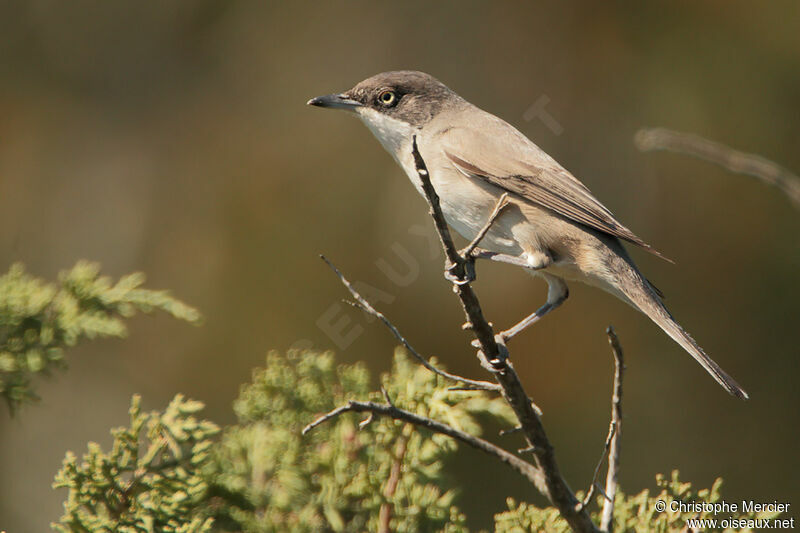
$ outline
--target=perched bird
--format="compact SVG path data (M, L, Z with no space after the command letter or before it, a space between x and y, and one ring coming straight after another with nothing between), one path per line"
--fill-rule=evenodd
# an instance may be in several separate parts
M644 313L690 354L730 394L747 399L747 393L717 365L673 318L663 303L661 293L640 272L620 242L626 240L658 256L664 257L618 221L579 180L515 128L499 118L472 105L432 76L417 71L396 71L378 74L361 82L346 92L313 98L308 105L348 110L360 118L405 171L419 192L423 193L412 155L412 141L415 137L419 153L425 162L447 223L465 238L471 240L480 232L503 194L508 194L509 204L496 219L480 243L484 249L523 260L528 269L548 283L547 301L543 306L505 334L509 338L565 301L568 294L566 280L577 280L605 290Z

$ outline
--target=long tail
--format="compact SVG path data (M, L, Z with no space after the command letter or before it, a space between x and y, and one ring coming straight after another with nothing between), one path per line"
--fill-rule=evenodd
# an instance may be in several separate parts
M714 361L710 358L696 342L674 319L664 305L653 286L645 279L631 263L622 257L615 255L610 266L616 274L615 278L619 280L616 287L627 299L634 306L645 314L682 347L725 389L731 394L742 399L748 399L748 395L736 381L730 376Z

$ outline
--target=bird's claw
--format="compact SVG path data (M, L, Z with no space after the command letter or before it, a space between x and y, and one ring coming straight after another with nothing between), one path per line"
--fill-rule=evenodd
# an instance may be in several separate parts
M444 277L449 281L455 285L464 285L473 281L476 279L474 260L467 260L462 263L453 263L448 259L445 264ZM459 269L463 264L463 269L459 273Z
M485 354L482 349L481 343L478 339L474 339L471 343L472 346L476 348L478 357L483 367L492 372L502 371L509 356L509 352L506 346L504 339L498 335L494 336L498 347L498 353L496 357L490 360Z
M509 353L505 340L504 336L501 334L496 334L494 339L499 349L498 358L494 361L492 361L493 364L496 360L499 363L501 363L508 359Z

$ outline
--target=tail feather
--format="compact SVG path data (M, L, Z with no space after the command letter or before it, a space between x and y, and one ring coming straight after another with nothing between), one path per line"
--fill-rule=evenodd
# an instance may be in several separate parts
M742 387L713 360L709 357L690 335L676 322L662 302L660 297L643 276L627 260L617 256L614 261L620 263L613 266L620 279L616 288L623 293L630 303L645 314L684 349L724 388L731 394L742 399L750 398Z

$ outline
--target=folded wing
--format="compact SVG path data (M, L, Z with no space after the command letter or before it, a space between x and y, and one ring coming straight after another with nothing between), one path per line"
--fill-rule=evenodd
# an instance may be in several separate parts
M465 128L451 128L441 134L442 145L446 156L459 171L470 177L488 182L510 193L554 212L565 218L635 244L663 259L672 262L624 226L591 193L588 188L537 146L512 127L496 118L497 132L477 131Z

